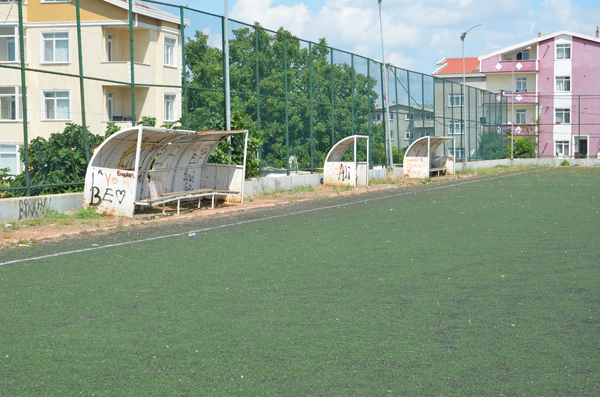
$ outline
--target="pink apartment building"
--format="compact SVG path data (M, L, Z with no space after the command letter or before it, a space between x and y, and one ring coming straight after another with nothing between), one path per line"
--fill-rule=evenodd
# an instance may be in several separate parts
M535 136L539 144L539 153L541 157L600 157L600 40L597 29L595 37L563 30L544 36L540 34L537 38L508 47L480 57L480 71L487 75L487 90L504 94L508 104L508 124L514 124L515 135L528 135Z

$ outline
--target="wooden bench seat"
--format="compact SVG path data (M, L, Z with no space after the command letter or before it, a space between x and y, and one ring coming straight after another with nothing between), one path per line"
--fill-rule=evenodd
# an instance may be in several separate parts
M437 172L438 177L440 176L440 172L446 173L445 172L447 171L447 167L437 167L435 168L430 168L429 170L430 174L434 172Z

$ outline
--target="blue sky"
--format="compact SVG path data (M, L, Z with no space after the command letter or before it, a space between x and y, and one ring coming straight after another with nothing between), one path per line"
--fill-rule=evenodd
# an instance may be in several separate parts
M587 0L382 0L382 14L386 52L390 54L390 62L399 67L430 74L436 69L436 62L445 57L462 57L460 33L481 22L482 26L472 29L465 42L465 56L479 56L535 37L540 33L547 34L564 29L595 37L596 28L600 23L600 2ZM276 30L282 26L299 38L316 41L323 36L332 47L381 60L381 43L377 0L295 1L291 0L228 0L229 18L248 23L259 22L268 29ZM221 15L224 11L224 0L173 0L173 4L187 5L192 8Z

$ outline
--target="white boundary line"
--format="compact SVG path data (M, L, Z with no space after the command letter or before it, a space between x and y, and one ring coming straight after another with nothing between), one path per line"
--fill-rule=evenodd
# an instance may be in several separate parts
M317 211L336 208L396 197L447 188L460 186L478 182L515 176L542 171L547 169L538 169L538 170L498 176L487 178L481 178L453 184L433 187L417 191L406 192L379 197L365 199L347 203L333 205L283 214L275 215L268 217L254 219L200 229L167 235L119 243L110 244L102 246L62 252L36 257L14 260L0 263L0 266L16 263L50 258L65 255L85 252L115 247L181 236L191 233L200 233L219 229L234 226L274 219L296 215Z

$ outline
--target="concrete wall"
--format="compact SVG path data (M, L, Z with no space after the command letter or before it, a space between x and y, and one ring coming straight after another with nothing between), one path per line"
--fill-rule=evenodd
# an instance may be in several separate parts
M63 194L29 197L0 199L0 222L7 222L37 218L49 210L60 212L74 212L83 209L83 193L67 193ZM309 174L246 179L245 184L244 197L267 193L290 190L298 186L313 187L319 186L322 182L323 174ZM512 165L521 166L525 165L558 166L564 159L544 158L542 159L514 159ZM466 163L466 168L471 169L491 168L500 165L511 166L511 159L502 159L500 160L493 160L470 162ZM568 159L570 165L600 166L600 159ZM369 171L370 179L383 179L388 176L386 168L378 168ZM392 170L394 177L403 178L403 168L397 167ZM459 171L465 169L465 163L457 162L454 170Z
M83 205L83 193L68 193L64 194L60 194L29 197L12 198L0 199L0 222L6 222L38 218L48 211L54 211L62 213L67 212L74 212L82 209Z
M279 191L291 190L292 188L302 186L306 187L313 186L311 187L319 186L323 178L323 174L305 174L301 175L279 176L275 177L257 178L246 179L244 189L244 195L245 197L267 193L271 193Z

